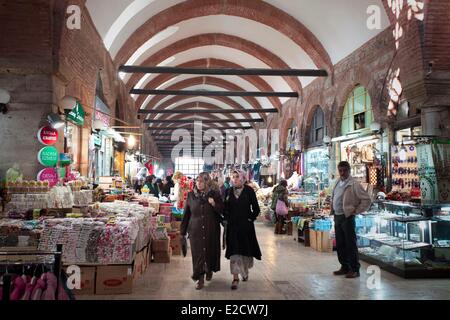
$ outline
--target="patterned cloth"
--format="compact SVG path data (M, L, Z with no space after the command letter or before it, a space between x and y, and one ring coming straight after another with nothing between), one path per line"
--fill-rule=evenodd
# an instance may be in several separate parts
M232 255L230 258L230 266L231 274L235 275L240 274L243 278L247 278L248 276L248 271L253 267L254 261L253 257L251 257L240 255Z
M233 192L236 199L238 199L240 196L243 190L243 186L240 188L233 187Z

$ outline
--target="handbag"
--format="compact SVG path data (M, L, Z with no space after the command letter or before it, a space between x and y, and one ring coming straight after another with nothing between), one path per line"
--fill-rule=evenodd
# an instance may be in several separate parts
M284 201L281 200L277 200L277 202L275 212L277 215L284 216L288 215L288 209Z
M187 253L187 241L186 236L182 236L181 239L181 245L183 257L186 257Z

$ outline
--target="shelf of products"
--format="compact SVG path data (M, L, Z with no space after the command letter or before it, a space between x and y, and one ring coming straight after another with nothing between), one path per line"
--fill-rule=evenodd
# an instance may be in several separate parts
M392 200L396 200L396 197L405 198L403 197L420 198L420 180L418 174L418 164L417 153L415 145L411 144L410 145L392 146L392 161L393 165L392 172ZM401 194L405 194L402 197Z
M445 206L426 207L407 203L385 201L374 203L371 209L363 215L358 215L355 220L356 224L358 243L361 259L369 263L376 264L385 269L406 278L439 277L450 277L450 219L448 220L450 210Z

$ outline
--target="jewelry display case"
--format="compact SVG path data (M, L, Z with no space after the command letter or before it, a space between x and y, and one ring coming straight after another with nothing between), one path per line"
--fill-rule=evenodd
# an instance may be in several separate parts
M398 202L383 201L374 203L369 211L362 215L358 215L355 219L359 251L361 260L377 265L386 270L406 278L450 277L450 205L430 206L423 206Z

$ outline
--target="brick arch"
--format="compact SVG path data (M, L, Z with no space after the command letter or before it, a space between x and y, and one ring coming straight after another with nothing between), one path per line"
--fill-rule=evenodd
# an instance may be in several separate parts
M329 71L333 71L333 65L327 52L323 46L313 33L300 22L285 12L265 2L256 0L236 0L232 1L218 0L206 0L202 1L194 0L189 0L173 6L153 16L134 32L122 46L115 59L115 63L119 65L125 63L133 54L136 50L144 44L147 40L163 30L182 21L210 15L224 15L235 16L255 21L266 25L278 31L288 37L305 51L310 57L317 67L326 69Z
M144 61L141 65L146 66L155 66L169 58L181 52L183 52L193 48L215 45L227 47L242 51L258 59L273 69L289 69L290 67L280 58L275 54L264 48L252 42L239 37L225 34L212 33L210 34L202 34L183 39L172 44L159 51ZM293 91L297 91L301 95L302 93L302 86L298 78L299 77L283 77L286 82ZM127 83L127 87L130 89L139 81L139 74L134 74Z
M212 77L197 77L193 78L186 79L168 87L167 90L181 90L193 86L202 84L211 85L217 86L227 90L238 91L245 91L242 88L230 82L223 79ZM168 95L157 96L150 100L145 109L152 109L163 99ZM252 97L242 97L255 109L262 109L261 105L256 98ZM263 118L265 118L265 114L262 112L258 114ZM147 85L145 89L150 89ZM137 107L142 107L142 105L140 106Z
M225 60L217 59L211 59L200 59L187 62L176 66L180 68L242 68L242 66ZM263 91L274 91L272 87L261 77L257 76L242 76L240 77L255 86L258 90ZM146 88L157 88L162 84L179 75L169 74L160 74L150 81L146 86ZM274 108L281 110L282 105L280 99L277 97L268 97ZM136 106L140 106L144 102L144 98L140 97L136 102Z

